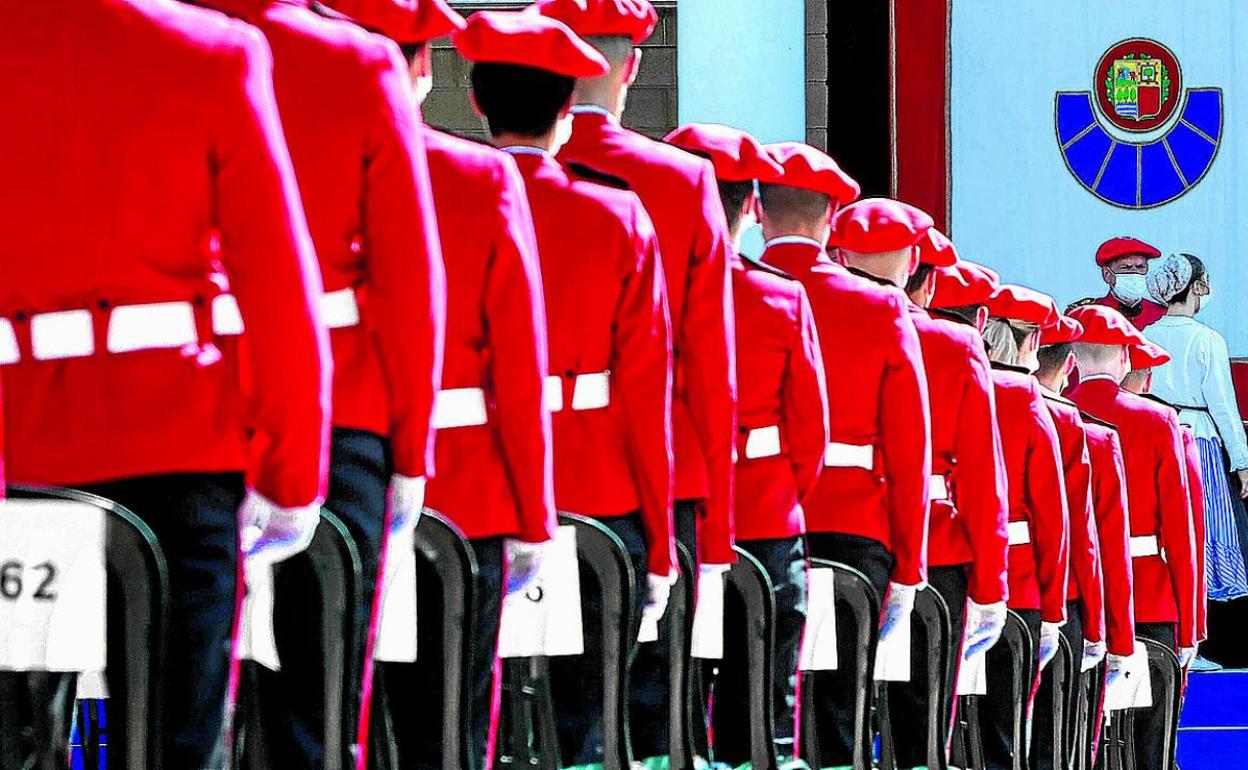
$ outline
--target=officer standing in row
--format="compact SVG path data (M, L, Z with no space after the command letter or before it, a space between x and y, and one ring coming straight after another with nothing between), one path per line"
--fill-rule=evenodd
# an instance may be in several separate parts
M0 78L10 112L1 131L11 152L5 162L0 258L6 278L0 296L9 481L75 487L115 500L142 518L158 539L169 571L169 630L161 674L163 738L156 761L165 768L219 768L227 703L240 524L252 532L253 552L275 561L307 547L325 494L330 365L326 328L320 319L321 281L277 113L267 44L254 29L218 13L173 3L54 0L11 7L0 40ZM68 725L49 725L36 751L49 766L65 765ZM73 677L53 677L48 713L70 714ZM110 723L110 758L127 745L124 723ZM109 668L122 670L121 645L113 640ZM248 371L249 386L240 404L239 367ZM111 680L113 698L125 700L124 682ZM225 344L245 327L246 345Z
M276 97L325 286L319 312L330 330L334 375L329 491L324 505L346 524L361 558L362 589L358 603L349 609L353 663L347 674L353 693L371 691L372 618L378 605L376 590L387 535L415 527L423 506L426 480L433 472L433 438L429 420L440 378L445 319L445 281L422 138L422 127L396 45L303 2L277 3L270 0L209 0L210 5L258 26L273 47ZM319 604L312 562L301 557L275 570L274 631L282 669L259 672L259 712L268 733L272 761L293 768L323 767L325 725Z
M927 491L931 460L927 389L919 342L904 295L898 289L883 287L832 262L825 250L832 231L831 216L839 206L857 198L858 186L825 154L802 143L769 144L768 151L785 171L778 181L761 185L761 225L767 242L762 261L797 278L805 287L812 306L826 368L831 439L824 454L824 470L806 508L810 556L846 563L865 574L885 606L881 635L888 637L911 612L915 595L926 579ZM870 747L859 745L854 731L856 690L851 662L856 656L853 628L846 617L837 616L838 670L819 675L816 719L820 729L821 767L852 765L855 753L869 755ZM923 232L913 232L912 246Z
M1084 410L1118 427L1125 455L1131 528L1130 550L1133 560L1136 635L1162 643L1177 651L1184 669L1196 655L1197 563L1183 448L1176 414L1165 407L1122 390L1119 384L1131 366L1128 349L1141 338L1137 330L1118 312L1095 304L1076 308L1069 314L1085 329L1074 349L1082 380L1069 395ZM1158 698L1152 707L1135 715L1136 766L1142 770L1163 770L1164 706ZM1154 682L1154 692L1160 692L1160 682Z
M1135 238L1123 236L1110 239L1101 244L1096 253L1095 260L1109 289L1105 296L1095 300L1095 304L1116 309L1138 329L1143 329L1166 315L1167 307L1151 300L1146 281L1149 260L1160 257L1160 251L1149 244Z
M548 405L552 412L556 508L598 519L620 538L632 559L636 575L668 576L676 566L672 524L671 344L666 292L655 232L644 209L624 183L576 163L565 169L553 158L567 134L575 79L599 77L608 73L608 62L560 21L534 14L479 12L452 39L459 53L472 63L472 95L489 128L492 143L516 158L533 214L543 275L549 343ZM551 680L563 767L601 763L604 748L601 720L602 691L596 666L601 658L600 596L587 571L582 582L582 602L588 622L584 655L551 660ZM665 612L664 581L650 590L643 612L657 621Z
M807 594L804 501L809 497L819 476L828 440L828 413L825 378L817 331L805 290L793 277L742 256L733 267L737 369L739 378L737 459L734 522L738 546L759 560L771 581L775 612L775 642L772 677L773 741L781 765L793 760L798 754L797 705L798 653L804 626ZM739 248L741 235L756 215L755 181L774 182L783 172L754 138L734 128L693 123L668 134L665 141L712 160L734 248ZM724 655L715 684L712 721L715 759L737 767L750 761L749 686L742 607L731 595L726 598Z

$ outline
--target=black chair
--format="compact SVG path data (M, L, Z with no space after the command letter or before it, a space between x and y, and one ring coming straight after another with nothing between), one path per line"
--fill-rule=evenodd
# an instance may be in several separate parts
M738 559L726 575L725 591L738 595L745 610L744 617L725 618L727 623L740 624L744 631L746 642L746 660L740 663L746 666L750 696L748 707L749 712L751 765L754 770L774 770L778 767L773 720L774 698L771 677L774 666L775 644L775 605L772 583L763 565L749 553L739 548L734 548Z
M946 752L947 732L951 717L954 672L950 668L950 658L948 651L953 643L949 608L940 594L929 586L917 594L914 609L914 622L922 625L926 642L926 684L928 709L927 766L931 770L946 770L948 764ZM887 687L882 687L880 691L884 695L876 709L881 741L881 767L890 770L896 767L891 717L887 707Z
M349 532L339 519L327 510L323 510L315 535L306 551L276 565L274 569L310 567L318 585L307 587L320 597L321 649L323 656L323 677L325 715L324 770L347 770L354 767L352 747L356 738L356 716L352 705L360 686L357 660L362 661L364 640L355 638L347 613L358 602L362 584L360 556ZM270 739L266 734L260 715L264 707L258 689L259 664L245 660L242 667L238 709L239 714L235 748L236 762L248 770L266 770L273 765L268 747Z
M1097 747L1101 734L1105 677L1105 664L1103 660L1097 667L1081 674L1080 693L1077 720L1077 730L1073 766L1074 770L1093 770L1097 755Z
M1028 766L1027 735L1028 705L1038 663L1036 648L1037 640L1033 640L1025 621L1013 611L1008 611L1005 629L999 642L1007 645L1011 653L1011 682L1013 689L1013 724L1014 744L1017 748L1014 759L1014 770L1026 770Z
M854 665L855 695L855 727L854 770L870 770L873 764L871 730L871 720L873 704L875 658L881 609L880 599L868 580L861 572L843 564L824 559L811 558L810 568L828 568L834 571L835 610L840 618L844 612L852 618L855 631L854 647L857 653L852 661L839 660L838 665ZM803 672L802 677L802 758L812 767L820 767L819 725L816 718L814 705L818 698L815 672Z
M680 575L672 588L667 609L662 623L667 625L668 631L670 670L669 676L670 766L672 770L694 770L695 756L707 753L707 739L705 704L701 702L701 666L695 667L691 655L692 633L698 573L694 556L680 543L676 543Z
M1077 680L1073 652L1069 641L1065 634L1059 634L1057 651L1043 674L1050 679L1052 692L1051 715L1053 729L1051 737L1052 745L1052 756L1056 767L1062 768L1068 766L1068 759L1073 736L1068 735L1067 725L1075 694L1074 682Z
M1152 696L1154 707L1160 704L1165 711L1165 739L1163 745L1164 767L1174 767L1177 748L1177 729L1181 705L1183 673L1176 653L1166 646L1150 639L1139 638L1147 650L1150 676L1152 680ZM1125 755L1130 763L1124 763L1125 770L1134 770L1135 740L1134 719L1122 719L1125 729Z
M107 670L113 705L109 712L107 758L110 768L129 770L159 770L162 709L160 685L165 656L170 594L168 570L155 536L145 523L126 508L100 497L74 490L10 485L7 496L16 499L65 500L93 505L106 512L106 560L109 643L107 654ZM99 729L84 731L84 751L97 759L101 753ZM95 702L88 707L97 714L101 704Z

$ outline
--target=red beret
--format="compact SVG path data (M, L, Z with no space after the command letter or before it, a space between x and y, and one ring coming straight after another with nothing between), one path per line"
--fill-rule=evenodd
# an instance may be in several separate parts
M937 268L950 267L956 264L959 260L954 244L940 231L933 227L928 229L925 235L919 242L919 258L921 264L927 264Z
M1170 361L1173 357L1161 346L1142 338L1138 343L1128 347L1131 368L1137 370L1154 368Z
M324 0L325 4L337 11L350 17L362 25L375 30L401 44L418 44L442 37L464 27L464 19L443 0Z
M1047 327L1057 322L1060 312L1053 297L1018 285L1003 285L985 303L992 317L1012 320L1034 324L1042 328Z
M1069 316L1080 323L1084 330L1079 341L1087 344L1118 345L1131 346L1144 339L1137 329L1117 310L1102 305L1090 304L1071 309Z
M794 142L782 142L766 145L766 149L771 158L783 169L783 175L773 183L781 185L795 187L829 195L839 205L844 205L857 199L860 189L856 181L840 169L835 160L825 153L804 143Z
M724 125L695 123L683 126L666 135L665 141L675 146L709 158L712 162L718 180L730 182L740 182L754 180L769 182L781 177L782 169L768 154L760 143L748 133Z
M464 28L452 34L452 42L463 57L474 62L519 65L543 70L573 78L599 77L610 71L606 59L561 22L535 14L512 12L479 12L472 15Z
M1078 340L1082 334L1083 328L1081 324L1068 316L1063 315L1059 317L1056 323L1042 330L1039 345L1043 346L1074 342Z
M1138 239L1124 236L1110 239L1100 245L1096 253L1096 264L1101 267L1105 267L1111 262L1122 257L1134 255L1141 255L1149 259L1160 257L1160 251L1154 247Z
M981 305L987 302L1000 286L1000 278L996 272L988 268L963 260L952 266L934 270L935 285L931 306L935 308L945 308Z
M867 198L852 204L838 211L832 219L832 230L828 245L859 253L876 253L900 250L920 244L933 224L932 218L920 209L898 201L884 198Z
M648 0L540 0L529 7L533 11L565 23L581 36L626 36L638 45L650 36L658 22L658 14Z

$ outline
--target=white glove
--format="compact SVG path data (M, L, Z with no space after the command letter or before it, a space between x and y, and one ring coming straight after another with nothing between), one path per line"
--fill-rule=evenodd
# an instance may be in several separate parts
M1128 656L1117 655L1112 653L1106 654L1106 685L1107 687L1123 676L1127 668Z
M508 537L504 542L507 571L507 594L509 595L526 590L537 576L547 548L551 544L549 540L536 543L527 542Z
M670 596L671 588L675 578L675 574L659 575L647 573L647 596L642 611L642 627L648 624L656 624L662 618L665 613Z
M1104 641L1098 642L1091 642L1085 639L1084 644L1081 666L1081 672L1086 672L1091 670L1097 666L1106 656L1106 644Z
M1186 672L1195 660L1197 656L1197 647L1181 647L1179 650L1179 660L1181 668Z
M999 639L1004 630L1007 617L1007 605L1005 601L987 605L979 604L971 600L968 604L966 624L966 634L964 660L968 660L981 651L991 648Z
M1039 641L1039 658L1040 668L1043 670L1058 652L1061 623L1042 622Z
M242 541L245 556L254 564L265 563L274 564L301 552L311 543L320 519L320 501L305 506L286 508L278 506L253 489L248 491L238 514L243 527Z
M410 477L394 474L391 479L387 496L387 506L390 513L390 522L389 533L393 535L415 529L417 525L424 506L426 479L422 477Z
M699 573L701 577L709 577L726 574L732 566L728 564L699 564Z
M890 581L883 610L880 631L880 641L884 640L891 636L903 619L907 618L913 610L917 593L922 585L903 585Z

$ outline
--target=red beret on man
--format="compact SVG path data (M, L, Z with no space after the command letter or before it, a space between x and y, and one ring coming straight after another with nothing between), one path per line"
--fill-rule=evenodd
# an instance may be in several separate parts
M919 245L933 226L933 219L923 211L911 205L887 198L866 198L839 210L832 218L832 229L828 245L861 254L869 254L896 251Z
M1170 361L1172 357L1167 351L1160 346L1146 339L1141 338L1139 342L1128 347L1131 368L1135 370L1150 369L1160 366Z
M580 36L621 36L630 38L634 44L640 44L651 35L658 21L658 14L648 0L539 0L527 9L565 23Z
M959 262L959 258L954 245L950 239L934 227L930 227L919 243L919 263L930 265L935 268L951 267Z
M1000 277L995 271L977 264L961 260L954 265L934 270L935 281L933 296L930 306L934 308L947 308L984 305L1000 286Z
M794 142L782 142L765 145L768 155L783 169L783 175L773 183L825 194L832 198L837 205L844 205L857 199L861 189L856 181L842 170L833 158L825 153L804 143Z
M1033 324L1043 329L1057 323L1061 314L1054 299L1047 295L1022 286L1006 284L1001 286L985 303L992 317Z
M725 125L693 123L678 128L667 135L664 141L689 152L710 158L718 180L728 182L742 182L756 180L763 182L771 182L779 179L784 169L769 156L760 142L746 132Z
M1119 346L1129 346L1136 345L1144 339L1141 333L1118 311L1109 307L1095 304L1088 304L1072 309L1068 315L1083 326L1083 333L1079 339L1079 343Z
M1097 266L1104 267L1114 260L1124 257L1136 255L1145 257L1150 260L1161 256L1160 251L1151 245L1132 237L1123 236L1109 239L1102 244L1098 249L1095 256Z
M605 58L562 23L554 19L535 14L515 12L482 12L472 14L463 29L451 34L452 42L462 56L472 62L518 65L547 71L573 78L590 78L605 75L610 69Z
M461 29L466 25L463 17L449 6L445 0L324 0L326 5L371 29L375 30L401 44L421 44L448 35L453 31Z
M1039 344L1043 346L1070 343L1078 340L1082 334L1083 328L1079 322L1063 314L1058 319L1056 323L1042 329Z

